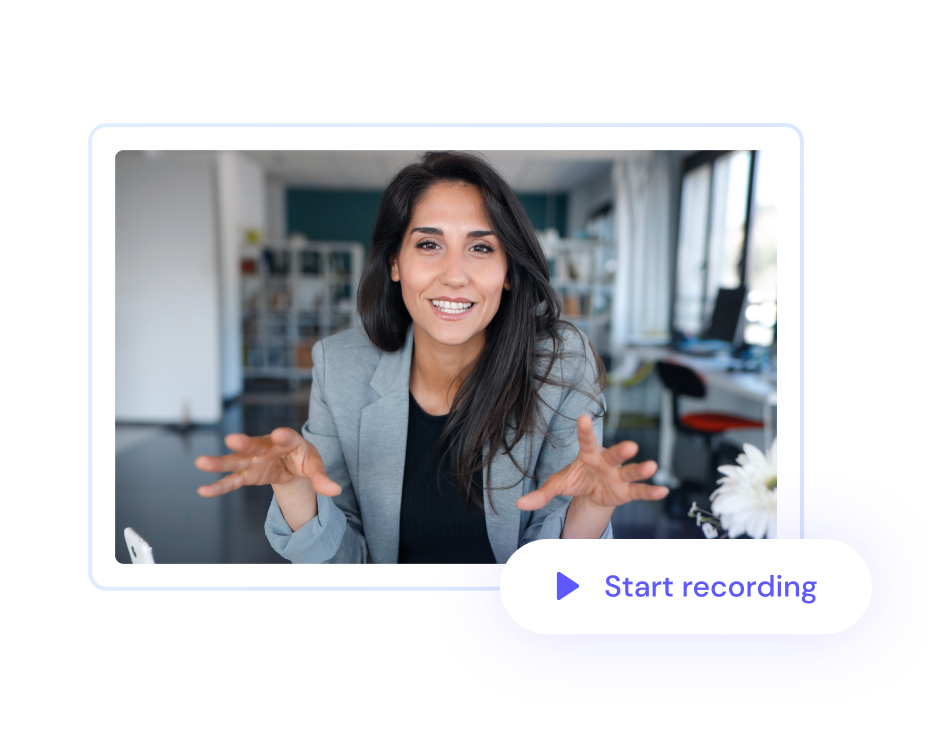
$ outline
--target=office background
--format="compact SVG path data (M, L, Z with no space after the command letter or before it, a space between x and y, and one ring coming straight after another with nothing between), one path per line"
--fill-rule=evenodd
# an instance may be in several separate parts
M213 478L192 467L196 455L223 453L222 437L232 431L261 435L280 425L298 428L305 420L311 371L305 359L313 341L351 323L351 292L386 182L416 152L124 152L116 160L116 557L129 561L121 529L131 525L152 543L161 562L280 562L262 533L271 488L247 488L215 500L201 500L194 490ZM714 444L722 461L747 440L762 446L775 430L775 413L776 197L760 152L484 152L515 189L542 240L566 316L587 331L606 361L609 374L605 444L628 438L639 443L642 458L656 458L676 493L668 503L633 503L617 510L613 522L617 536L645 538L703 537L680 507L709 493L707 466L712 453L697 436L673 435L666 391L653 364L677 353L668 342L698 338L711 324L719 289L745 289L734 345L743 368L773 390L773 406L728 384L731 344L693 358L693 364L709 381L707 398L681 402L687 412L711 409L766 422L765 429L729 431Z

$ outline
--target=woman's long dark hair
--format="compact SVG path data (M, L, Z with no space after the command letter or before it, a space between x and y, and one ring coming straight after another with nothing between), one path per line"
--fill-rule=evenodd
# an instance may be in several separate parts
M455 396L439 445L441 450L451 457L451 467L468 499L482 509L483 501L478 473L502 449L525 477L529 475L512 456L513 445L542 424L540 386L548 382L567 387L571 382L551 374L556 360L565 356L561 332L577 330L560 319L560 300L549 282L548 264L532 226L518 198L499 173L480 156L459 152L426 152L417 163L404 167L385 189L358 291L358 310L363 327L373 344L387 353L403 348L411 319L403 300L400 284L391 280L391 266L399 251L415 207L431 186L440 183L466 183L480 189L487 217L505 253L511 291L504 291L496 314L487 327L485 345ZM580 390L595 398L605 378L602 362L590 347L595 363L599 389ZM485 463L484 450L489 452Z

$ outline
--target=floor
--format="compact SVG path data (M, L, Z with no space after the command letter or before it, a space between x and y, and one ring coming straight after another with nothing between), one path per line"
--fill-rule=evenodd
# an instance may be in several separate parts
M151 544L157 563L286 563L270 546L262 530L272 495L271 487L246 487L218 498L206 499L196 494L197 487L215 480L217 476L198 471L192 463L200 455L220 455L227 452L222 440L228 433L240 431L259 436L281 426L299 429L305 420L307 407L306 390L293 397L275 390L259 390L250 392L228 407L220 424L213 426L199 426L183 430L162 426L116 425L116 454L115 458L116 510L115 551L118 562L130 563L123 531L129 525ZM703 538L703 533L685 513L694 498L705 508L708 504L708 491L697 487L673 494L675 507L669 508L664 503L634 502L617 509L613 519L614 535L620 538ZM632 428L606 432L606 443L630 438L640 444L639 460L656 457L658 437L656 428ZM705 469L705 453L681 440L675 460L675 470L682 478L697 479Z

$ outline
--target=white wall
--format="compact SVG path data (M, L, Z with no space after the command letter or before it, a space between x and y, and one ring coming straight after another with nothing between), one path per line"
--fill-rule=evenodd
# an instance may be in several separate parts
M219 331L219 285L215 220L214 155L207 153L163 153L153 159L137 152L123 152L116 156L116 420L121 422L214 423L221 418Z
M289 236L286 229L286 184L280 179L269 176L265 179L266 195L265 199L266 207L267 238L276 241L285 239Z
M241 288L240 254L246 230L257 229L264 238L267 234L265 174L262 167L240 152L224 151L217 154L217 165L219 240L221 361L222 396L226 399L234 398L243 392L241 317Z

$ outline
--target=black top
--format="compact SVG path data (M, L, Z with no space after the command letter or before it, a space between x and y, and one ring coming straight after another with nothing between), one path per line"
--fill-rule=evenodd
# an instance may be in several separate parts
M410 391L409 396L409 415L400 519L398 563L452 564L496 563L488 538L484 512L473 504L469 504L451 471L448 457L442 463L440 489L438 468L439 458L438 441L449 415L431 416L421 409ZM482 490L479 473L474 478Z

